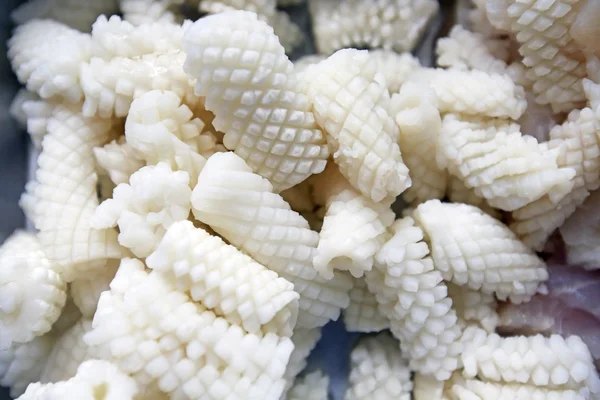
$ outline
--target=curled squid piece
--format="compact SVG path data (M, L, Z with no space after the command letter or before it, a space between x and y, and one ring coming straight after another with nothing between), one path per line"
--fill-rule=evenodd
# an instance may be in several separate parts
M349 306L343 310L343 318L346 329L350 332L365 332L363 333L378 332L390 328L390 322L388 318L383 315L379 309L377 300L374 294L370 292L364 278L353 278L354 284L349 293L350 301Z
M448 172L438 166L435 157L439 140L441 127L441 119L437 106L437 97L434 91L426 85L408 82L401 87L399 94L394 94L391 99L393 116L400 129L400 136L399 143L403 153L403 157L410 172L412 184L403 194L403 198L415 205L431 199L440 199L444 197L448 183Z
M443 119L438 156L438 163L447 167L451 173L462 180L466 187L474 189L477 195L486 199L491 206L507 211L512 211L524 207L546 195L552 203L557 204L568 195L574 185L573 178L577 171L560 163L561 147L549 148L547 144L537 142L534 138L522 135L517 124L499 120L490 121L475 119L469 119L454 115L446 115Z
M39 168L36 172L36 180L29 183L21 199L21 204L28 212L28 216L39 230L38 237L48 259L56 265L56 269L65 281L72 282L78 275L106 265L107 259L120 259L127 253L118 243L115 229L93 229L89 223L98 204L97 181L92 149L111 140L118 132L113 125L114 121L96 118L84 118L80 112L61 106L56 108L48 123L48 133L43 140L41 153L38 159Z
M549 278L545 263L532 251L517 238L506 225L473 206L454 203L442 203L437 200L431 200L417 207L413 214L417 223L423 230L430 245L433 261L437 270L441 272L445 280L487 293L494 294L501 300L508 299L516 303L526 302L540 290L540 286Z
M406 360L401 353L397 341L387 333L381 333L375 336L363 337L351 352L350 359L351 367L349 379L349 387L344 398L348 400L371 399L380 399L385 398L403 400L410 400L413 386L411 379L411 373Z
M287 394L287 400L304 400L308 399L315 400L328 400L328 395L329 377L319 370L316 370L297 379L292 387Z
M461 328L457 323L457 317L441 273L434 269L434 264L429 254L429 249L424 240L424 234L411 217L406 217L392 224L393 235L378 252L374 271L382 277L378 279L369 273L366 277L367 284L380 304L380 310L390 321L390 328L394 336L400 340L400 347L409 359L411 369L443 380L447 379L459 365L458 361L462 346L460 342Z
M161 391L177 398L199 398L204 395L217 399L237 397L244 398L278 399L284 388L283 376L293 347L291 339L270 333L256 335L245 332L240 326L233 325L198 303L194 303L183 293L175 289L157 272L147 273L143 263L134 259L123 259L109 291L102 294L93 322L93 329L84 336L84 341L90 346L94 346L97 357L113 362L124 373L134 378L142 391L155 383Z
M92 318L95 313L100 296L103 291L109 290L109 286L116 273L118 266L118 260L112 260L104 267L87 275L83 276L70 283L70 293L74 303L80 311L84 318Z
M190 23L179 24L162 22L150 22L136 26L126 20L121 19L118 15L113 15L108 18L104 15L100 15L93 25L91 34L92 42L92 52L93 56L109 60L114 57L121 57L134 58L148 54L166 52L172 50L180 49L184 31Z
M129 184L120 184L114 189L112 198L106 200L98 206L91 220L91 225L99 229L119 226L118 242L123 246L130 249L137 257L144 258L151 254L156 248L169 227L177 221L187 220L191 209L190 201L191 195L189 176L186 171L172 171L166 163L144 167L131 176Z
M516 85L508 75L495 73L490 73L479 70L464 71L456 69L420 69L410 76L410 80L429 84L437 96L437 104L440 112L517 119L522 115L527 106L524 89L520 86Z
M551 389L577 389L585 388L596 397L600 389L600 379L594 365L592 357L585 343L577 336L570 336L566 338L559 335L553 335L546 337L540 334L533 336L502 337L494 333L489 333L477 327L467 327L464 332L462 340L464 344L464 350L461 356L464 367L463 376L470 378L477 376L483 379L500 382L528 384Z
M110 400L114 399L125 400L134 400L138 392L138 386L135 380L123 373L113 364L109 362L101 360L89 360L80 365L75 376L67 381L62 381L55 383L45 383L37 382L29 386L19 400L36 400L42 398L72 400Z
M50 331L52 325L59 317L66 300L66 293L67 287L65 281L56 271L56 267L51 261L47 259L39 243L33 234L18 232L11 238L7 239L8 244L0 248L0 349L9 349L13 343L26 343Z
M324 135L315 121L311 102L301 90L301 85L296 79L293 67L272 28L251 12L241 11L232 11L205 17L193 24L184 36L183 48L187 56L184 67L189 76L196 79L195 94L206 96L205 107L215 113L213 124L216 129L225 133L223 143L226 148L232 150L248 164L254 172L270 180L277 193L303 181L311 175L324 170L329 153Z
M368 198L376 202L384 200L390 202L411 185L408 168L404 163L398 144L399 130L391 115L390 96L383 75L378 73L375 61L369 56L369 52L352 49L343 49L323 61L309 67L305 74L306 79L310 77L307 94L314 104L316 121L326 130L328 143L333 153L333 158L341 173L349 182L355 188Z
M394 217L391 207L376 203L350 188L333 195L327 201L324 219L319 235L319 242L313 264L316 270L326 279L332 279L334 275L334 270L349 271L352 276L359 278L372 268L375 254L382 244L382 236L386 233L386 229L393 221Z
M513 212L510 227L527 245L536 250L541 250L549 236L582 204L591 191L598 189L600 184L600 114L589 108L570 112L567 120L561 125L555 126L550 132L550 141L545 144L553 151L560 150L557 162L562 169L571 169L575 171L575 175L572 180L573 188L567 195L557 203L551 197L547 195Z
M193 186L206 160L200 153L209 147L213 147L214 143L209 139L209 143L204 139L208 139L202 132L205 126L204 122L193 114L189 107L173 92L153 90L142 95L133 101L125 125L125 135L127 143L140 154L143 159L149 164L167 163L174 170L186 171L189 175L189 184Z
M265 178L252 172L251 168L239 157L233 153L217 153L208 160L198 179L198 183L192 194L192 207L195 218L208 225L232 244L278 275L294 284L294 290L300 294L298 322L298 327L307 328L322 326L330 320L338 318L341 310L349 304L348 292L352 285L350 277L335 273L333 279L327 280L321 277L313 266L319 239L318 233L311 230L306 219L291 209L288 203L279 195L274 192L273 185Z
M118 2L115 0L100 1L94 0L28 0L15 9L11 14L12 20L17 24L23 24L34 19L44 19L57 21L84 32L88 32L92 24L100 14L110 15L118 12Z
M532 90L536 96L536 101L541 104L550 104L555 112L562 112L581 107L586 102L581 82L586 73L584 57L579 45L572 37L570 31L579 13L578 1L564 0L551 0L539 6L533 1L517 2L508 2L504 0L490 0L485 4L491 23L497 26L501 25L513 33L520 46L519 51L526 69L526 77L533 82Z
M123 136L101 147L95 147L93 151L97 166L106 173L112 182L116 185L129 182L131 175L146 165L146 163L141 153L128 144Z
M247 332L258 334L271 332L284 336L291 336L297 318L298 308L298 295L294 290L293 284L280 277L274 272L267 269L216 236L212 236L202 229L196 229L190 221L180 221L171 225L155 251L147 258L146 263L148 267L163 274L168 279L174 280L177 288L189 294L192 299L211 309L231 323L242 326Z
M24 343L14 343L8 348L0 351L0 385L6 387L10 387L10 395L15 398L21 395L25 390L29 384L39 381L43 370L49 355L53 348L55 340L51 335L44 335L33 338L30 342Z
M369 51L369 55L374 59L377 65L377 70L384 76L390 93L395 93L399 92L402 86L409 78L412 73L421 67L419 60L410 53L406 52L400 54L390 50L379 49Z
M462 70L469 70L473 69L482 71L491 74L506 74L508 66L505 61L496 57L489 49L485 36L479 33L471 32L460 25L455 25L450 31L447 37L438 39L436 50L437 58L437 64L442 67L452 68Z
M76 324L58 337L48 357L43 369L39 380L44 383L54 383L68 380L75 376L80 365L84 362L92 358L92 351L86 344L83 339L84 335L88 332L92 330L92 321L89 319L80 319Z
M387 50L406 51L413 50L429 22L439 9L439 4L431 0L414 0L410 1L396 0L383 0L379 1L357 0L333 1L310 0L309 4L313 22L313 31L318 52L329 55L342 48L363 47L377 48L381 47Z
M84 98L80 79L80 64L90 60L92 43L90 35L80 32L54 20L40 20L34 19L16 28L14 34L8 42L8 57L19 81L26 86L28 90L38 93L42 99L57 98L73 103L78 103Z
M199 99L193 92L193 84L184 72L183 67L186 56L180 49L173 49L162 52L146 54L136 58L116 57L106 60L100 57L93 57L87 62L81 64L81 84L85 98L82 111L85 116L98 116L105 118L127 116L133 100L145 93L154 90L172 91L188 105L192 106L198 103Z

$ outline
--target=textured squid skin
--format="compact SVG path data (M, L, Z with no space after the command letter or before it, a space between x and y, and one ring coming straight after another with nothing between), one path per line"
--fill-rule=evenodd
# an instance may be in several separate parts
M146 163L140 153L129 144L126 141L125 137L121 137L101 147L95 147L93 151L97 167L105 172L109 177L112 182L116 185L129 182L130 176L135 172L143 167Z
M50 353L43 369L39 380L43 383L53 383L67 380L75 376L79 367L83 362L92 358L91 354L91 350L85 343L83 339L84 335L92 329L92 320L83 318L78 321L75 325L58 337Z
M190 221L179 221L170 226L162 240L154 252L148 256L146 263L148 267L163 274L166 278L174 281L177 289L185 292L195 301L199 302L233 324L240 325L248 332L258 334L270 332L284 336L291 336L297 319L299 295L293 290L293 284L280 277L274 272L267 269L218 237L212 236L202 229L196 229Z
M17 27L14 34L8 42L8 54L12 67L21 83L25 84L28 90L36 92L44 99L53 98L63 99L72 103L79 103L83 96L81 84L79 67L81 63L87 62L91 56L91 38L89 34L85 34L53 20L33 20Z
M190 200L191 194L189 173L182 171L172 171L167 164L162 162L154 166L147 166L137 171L131 176L129 184L120 184L113 190L113 197L102 202L95 211L91 221L92 226L99 229L119 226L118 240L121 245L129 249L138 257L143 258L148 256L155 250L168 228L175 222L187 220L191 209Z
M84 341L95 349L94 356L111 361L125 373L133 377L141 388L156 384L160 390L176 398L191 399L206 396L217 399L251 398L278 399L286 385L282 378L293 347L291 339L270 333L259 336L245 332L240 326L233 325L198 303L194 303L183 293L177 290L156 272L146 273L144 263L134 259L123 259L110 290L102 294L93 322L93 330L84 336Z
M22 394L30 383L39 381L42 371L55 342L55 338L50 335L37 336L32 340L26 343L13 343L8 349L0 350L0 385L6 387L10 387L10 394L14 399Z
M399 94L394 94L391 99L392 114L400 130L399 144L403 151L403 157L410 172L412 186L403 193L403 198L413 205L432 199L439 199L444 198L448 184L448 172L439 166L432 154L436 154L441 128L441 118L437 106L437 97L434 91L426 85L408 82L400 88Z
M328 199L322 227L319 234L319 242L313 264L316 270L326 279L332 279L334 275L334 270L347 271L356 278L361 277L372 268L375 254L381 245L381 237L386 233L386 229L392 222L393 218L386 218L392 214L391 208L373 202L351 188L342 191L332 196Z
M182 24L159 22L146 23L136 26L115 14L108 18L104 15L100 15L93 25L91 34L92 42L92 52L93 56L102 58L108 61L112 58L117 57L136 58L146 54L159 53L180 49L184 31L191 25L190 20Z
M486 199L491 206L507 211L513 211L529 204L547 195L549 200L556 204L566 197L574 185L573 178L576 173L575 169L560 164L561 147L550 148L544 143L538 143L533 137L521 135L517 124L502 120L493 120L471 119L459 115L447 114L443 119L437 158L440 165L446 166L451 174L461 179L466 187L474 189L477 195Z
M195 218L208 225L232 244L280 276L294 284L294 290L300 295L297 327L309 328L322 326L332 319L338 319L341 310L349 304L348 292L351 288L351 281L348 276L337 274L330 280L323 279L314 268L313 263L318 242L318 233L310 230L308 223L301 215L291 209L288 203L279 195L274 193L272 184L266 179L252 172L251 168L239 157L232 152L216 154L210 157L202 171L192 195L192 210Z
M172 49L161 52L145 54L136 58L116 57L106 60L100 57L92 57L89 61L80 65L81 84L84 96L84 101L82 111L85 116L91 117L96 115L105 118L126 116L134 99L151 90L161 90L172 91L187 104L192 105L198 103L199 99L194 95L193 83L184 72L183 67L186 56L180 49Z
M328 400L328 395L329 377L319 370L315 371L307 374L299 378L295 381L293 386L287 394L286 400L304 400L308 399L315 400Z
M66 300L66 283L56 271L56 266L47 259L38 240L34 234L18 231L9 237L0 249L0 350L9 349L13 343L26 343L50 331L53 323L58 319Z
M377 65L368 52L352 49L343 49L318 64L310 66L304 75L308 95L314 106L316 120L325 130L334 161L339 167L342 175L349 181L351 185L373 201L378 202L396 197L411 185L408 168L403 161L398 141L399 130L391 116L390 97L383 75L377 72Z
M391 229L393 236L385 243L376 256L376 263L372 271L366 275L366 282L371 292L375 294L381 313L390 319L390 327L394 336L400 340L400 347L409 359L410 368L421 373L434 376L440 380L448 379L452 372L458 368L458 359L462 346L460 342L461 328L457 323L457 317L441 273L434 269L434 264L429 254L429 248L423 240L425 235L410 216L395 222Z
M117 232L113 229L94 230L90 225L91 216L98 205L97 188L97 179L93 156L93 148L111 140L117 132L114 128L116 121L83 117L80 112L61 106L56 108L48 123L48 133L44 138L38 162L39 167L36 173L36 180L29 183L21 200L22 207L26 209L29 218L39 230L38 237L47 256L56 266L57 270L68 283L82 273L103 266L107 259L123 257L127 252L117 243Z
M55 399L74 400L109 400L113 399L126 400L135 400L139 390L138 385L135 380L121 371L113 364L109 362L101 360L88 360L81 364L78 368L75 375L71 379L54 383L45 383L37 382L29 386L19 400Z
M417 207L413 214L416 221L426 234L436 268L441 272L445 280L451 281L459 285L465 285L474 290L480 290L485 293L493 293L501 300L509 299L513 302L520 303L528 300L540 290L540 285L549 278L545 263L532 251L517 238L506 225L473 206L455 203L443 203L438 200L431 200Z
M439 9L438 3L431 0L356 0L334 1L311 0L309 4L313 23L313 31L318 52L329 55L342 48L362 47L377 48L381 47L387 50L394 50L400 52L411 51L417 43L430 20Z
M399 54L393 51L381 49L377 49L375 50L370 50L369 54L374 60L377 65L377 69L385 78L390 94L399 92L403 84L409 80L410 75L421 67L419 60L410 53L406 52Z
M546 145L551 149L559 149L560 153L556 163L562 168L570 168L575 171L575 175L572 179L573 188L558 204L547 196L542 197L536 201L513 212L510 227L527 245L536 250L541 250L548 238L556 228L560 227L568 217L572 215L588 196L590 192L596 190L600 185L600 107L595 111L590 108L570 112L568 119L561 125L555 126L550 132L550 140Z
M523 1L507 2L503 0L491 0L486 4L488 11L493 8L499 11L499 22L514 34L520 45L519 52L523 58L523 64L527 67L526 75L529 80L533 81L533 88L538 104L550 104L555 112L563 112L578 108L585 103L585 96L582 87L582 81L586 73L583 53L571 36L569 29L573 24L578 14L578 4L581 0L553 0L542 2L529 0Z
M293 70L293 64L287 57L273 29L251 12L234 11L209 16L194 23L184 36L183 48L187 56L184 67L189 76L196 79L195 93L206 97L205 108L215 113L214 127L225 134L223 141L224 145L246 161L256 173L270 180L278 193L299 183L311 175L323 171L329 154L324 135L316 123L309 100L301 91Z
M125 124L125 135L127 143L140 154L147 164L153 165L162 162L167 163L172 170L186 171L189 175L190 185L194 185L206 159L201 153L207 150L205 140L209 134L203 132L206 127L205 122L195 115L185 102L175 92L169 91L152 90L141 95L132 102Z
M353 288L349 291L350 301L349 306L343 310L343 318L346 329L351 332L362 332L364 333L377 332L390 328L390 322L388 318L383 315L379 309L375 295L369 290L364 278L353 278Z
M498 58L490 51L484 35L476 32L471 32L460 25L455 25L446 37L439 39L436 46L437 64L442 67L453 68L463 70L475 69L490 73L503 74L507 72L507 66L506 62Z
M428 83L434 91L437 97L437 104L440 112L455 113L482 116L518 119L523 113L527 106L524 89L520 86L515 84L507 74L490 73L475 69L466 71L457 69L419 69L408 78L418 82Z
M471 378L476 376L491 381L512 382L526 384L554 389L580 389L586 387L595 397L600 391L600 379L594 365L593 359L587 347L580 337L576 336L563 337L559 335L553 335L546 337L540 334L533 336L502 337L494 333L489 333L479 327L467 327L464 332L462 339L465 348L460 357L464 366L463 376Z
M369 399L380 400L392 399L405 400L410 400L413 386L411 379L411 373L407 361L400 351L398 344L388 333L381 333L376 336L362 338L352 351L350 357L351 368L349 378L349 385L345 398L349 400Z

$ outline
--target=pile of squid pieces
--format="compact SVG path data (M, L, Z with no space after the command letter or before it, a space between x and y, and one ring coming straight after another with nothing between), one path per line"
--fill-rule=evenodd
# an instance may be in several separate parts
M271 0L125 0L114 2L54 0L49 7L33 0L12 14L18 24L8 44L8 57L23 88L10 108L40 151L34 179L28 183L19 203L36 231L17 231L0 247L0 383L20 399L327 399L330 381L324 370L303 371L326 323L342 317L348 331L363 333L352 351L345 399L600 399L600 381L588 343L576 335L500 336L498 304L524 304L548 293L548 267L538 252L553 253L553 234L559 227L569 259L589 269L599 266L591 225L600 181L600 68L597 20L600 10L595 0L476 0L456 15L457 23L436 45L436 67L426 67L410 54L440 7L434 0L362 0L308 1L318 53L292 62L285 53L302 43L304 34ZM192 5L209 14L194 22L182 19L177 7ZM404 205L400 218L391 208L400 196Z

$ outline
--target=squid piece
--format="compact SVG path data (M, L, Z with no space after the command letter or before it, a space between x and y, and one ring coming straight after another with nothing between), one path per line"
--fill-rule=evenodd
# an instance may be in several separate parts
M118 240L121 245L131 250L137 257L142 258L149 256L156 248L170 226L176 222L187 220L191 209L190 199L192 191L189 186L189 174L184 171L172 171L165 162L157 165L144 167L131 176L129 184L121 184L114 189L112 198L106 200L98 206L90 222L93 227L100 229L118 226L119 230Z
M394 118L400 129L400 136L399 143L403 152L405 163L409 169L412 182L412 186L405 191L402 197L414 206L431 199L442 199L445 195L449 177L447 171L439 167L434 156L437 151L441 128L441 121L440 114L437 108L437 96L429 86L407 81L401 88L399 94L393 94L391 101Z
M313 22L313 31L318 51L323 54L329 55L342 48L361 47L377 48L382 47L387 50L393 50L401 52L413 50L429 22L437 12L440 4L431 0L382 0L378 1L360 0L329 1L311 0L309 4Z
M67 381L63 381L56 383L49 383L45 384L38 382L30 385L22 396L18 400L36 400L40 398L52 398L70 400L82 399L83 400L109 400L113 399L128 400L134 400L138 392L138 386L135 380L120 371L116 366L109 362L100 360L89 360L80 365L75 376Z
M379 74L374 59L369 56L369 52L352 49L345 49L337 52L326 60L309 67L304 76L309 77L307 93L314 106L316 121L326 130L328 143L341 173L353 187L375 202L392 202L395 197L411 186L408 168L404 163L398 142L399 130L391 114L390 97L383 75Z
M298 314L298 295L294 290L294 285L258 263L221 239L193 226L189 220L172 223L156 250L145 259L148 267L163 274L165 278L175 282L177 289L187 293L194 301L199 302L233 324L242 326L247 332L257 334L271 332L283 336L291 336Z
M21 83L25 84L28 90L38 93L42 99L56 98L63 99L71 103L79 103L83 97L83 93L79 65L90 60L92 43L90 35L82 33L56 21L34 19L16 28L14 34L8 42L8 54L12 67Z
M545 196L555 205L563 199L568 196L575 183L572 181L577 172L571 167L560 162L562 146L550 147L546 144L539 144L534 138L521 135L518 125L501 120L470 119L452 114L444 116L441 132L438 159L439 166L446 166L451 174L461 179L467 188L472 188L478 196L485 198L491 206L507 211L513 211L526 206Z
M348 306L349 302L348 292L353 284L348 276L337 274L330 280L323 279L314 268L313 263L316 254L319 235L310 229L307 221L290 207L279 194L274 193L273 186L268 180L254 173L242 158L230 152L214 154L207 162L192 193L192 208L194 216L200 221L207 224L231 243L280 276L294 284L294 290L300 294L298 322L298 327L311 328L325 325L329 320L338 318L342 309Z
M195 93L206 97L205 108L215 113L214 127L225 134L223 141L224 145L246 161L254 172L270 180L277 192L290 188L324 169L329 154L323 133L316 124L309 99L301 91L293 71L293 67L272 28L251 12L233 11L209 16L194 23L184 36L183 47L187 56L184 68L190 77L196 79Z
M200 304L190 301L186 295L176 290L156 272L147 273L143 263L134 259L123 259L110 290L102 294L93 322L93 329L84 336L84 341L96 350L95 356L113 362L126 374L134 378L142 390L155 382L161 391L179 398L198 398L205 394L216 399L224 399L231 396L270 399L278 399L286 385L282 378L293 347L291 339L268 333L260 336L247 333L240 327L229 323Z
M454 203L442 203L437 200L431 200L417 207L413 214L417 223L423 230L430 245L433 261L437 270L441 271L445 280L490 294L495 294L500 301L508 299L516 303L525 302L541 290L540 286L548 279L546 264L531 250L520 241L506 225L473 206Z
M0 350L9 349L13 343L26 343L50 331L52 324L58 320L66 300L66 294L67 286L64 280L56 271L56 265L47 259L38 240L33 234L22 232L17 232L7 239L7 243L0 248Z
M57 270L66 282L70 282L89 271L104 266L108 259L120 259L127 253L118 243L115 229L93 229L89 223L98 204L97 181L93 156L93 148L112 140L119 131L115 129L116 121L94 118L86 118L79 112L61 105L55 109L48 122L48 133L44 139L36 173L36 180L29 183L20 203L28 212L28 216L39 230L38 237L48 259L56 265Z
M377 300L374 294L370 292L364 278L353 278L353 288L349 291L350 301L349 306L343 310L343 318L346 329L350 332L361 332L366 333L377 332L390 328L390 320L384 316L379 309Z
M460 338L462 329L457 323L457 317L441 273L434 269L434 264L429 254L429 249L424 240L424 234L411 217L406 217L392 224L393 235L378 252L374 269L375 274L369 273L366 277L366 282L370 290L375 296L380 306L380 310L390 321L390 327L393 334L400 342L400 347L408 358L411 369L421 373L434 376L440 380L448 379L452 373L459 365L459 355L462 349Z
M411 379L411 373L406 360L401 353L397 342L388 333L381 333L376 336L362 338L352 351L350 357L351 367L349 379L349 386L345 396L347 400L370 399L381 399L385 398L401 400L410 400L413 386Z

